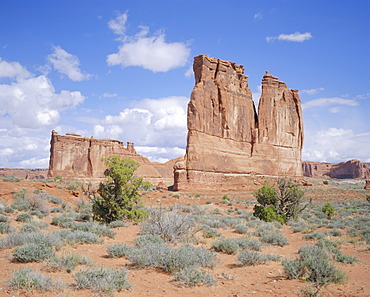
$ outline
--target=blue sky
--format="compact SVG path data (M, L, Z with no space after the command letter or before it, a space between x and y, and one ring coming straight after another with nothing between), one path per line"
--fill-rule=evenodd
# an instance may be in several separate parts
M289 88L298 89L302 101L305 131L303 160L337 162L353 159L370 162L370 1L286 0L267 1L235 0L171 0L130 0L64 0L12 1L0 0L0 167L29 168L48 168L50 132L54 129L60 134L71 132L87 137L108 138L134 142L137 152L154 161L164 161L183 155L186 147L186 108L194 83L191 67L194 55L204 54L244 65L255 102L259 100L261 80L266 70L286 82Z

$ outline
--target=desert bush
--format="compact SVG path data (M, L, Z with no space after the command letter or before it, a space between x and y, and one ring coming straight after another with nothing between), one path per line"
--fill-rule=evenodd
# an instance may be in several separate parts
M0 222L0 234L4 234L13 232L13 230L10 225L9 223L4 222Z
M89 289L102 295L107 294L113 295L115 292L119 292L127 289L131 287L131 285L127 277L128 271L123 268L115 270L116 269L101 267L92 267L85 270L81 270L73 276L75 283L77 289Z
M62 200L62 199L57 197L51 196L49 198L48 196L48 201L51 203L58 205L61 205L63 201Z
M65 271L69 273L73 271L78 265L92 265L92 263L91 259L84 255L72 253L67 253L69 254L65 254L60 257L54 257L49 260L43 267L42 270L44 270L48 272L56 272Z
M160 236L156 235L147 234L145 235L141 235L136 238L135 239L135 244L140 247L144 247L148 244L163 244L165 243L163 239Z
M257 251L261 251L262 249L262 245L260 241L256 239L251 239L241 238L237 238L239 239L235 239L235 240L240 248L245 249L247 249Z
M24 225L20 230L20 232L24 232L28 233L35 232L40 232L40 229L35 226L28 224Z
M0 222L6 223L10 221L9 218L9 217L2 215L0 215Z
M100 183L98 191L99 197L94 193L92 201L92 210L94 215L94 219L108 223L125 218L131 219L137 222L143 220L146 216L146 211L140 208L143 204L143 203L138 192L139 187L143 184L143 178L134 177L134 173L140 164L130 159L121 158L113 156L103 159L107 167L104 173L107 181Z
M13 247L22 245L28 243L37 243L44 244L50 247L55 247L58 251L64 244L62 239L66 234L66 233L58 232L46 233L40 232L36 232L28 233L20 232L18 233L11 233L0 239L0 250ZM69 229L67 233L71 232Z
M16 221L25 222L30 222L34 219L33 218L30 214L26 213L24 213L17 215L16 220Z
M79 231L91 232L100 236L105 236L110 238L114 238L116 233L107 226L96 222L81 222L83 223L78 223L71 225L70 230L74 231L80 230Z
M326 203L322 208L322 212L326 215L327 219L329 219L329 220L334 216L335 212L335 210L333 206L330 202Z
M126 226L124 222L121 220L117 220L119 221L113 221L108 224L108 227L111 228L115 228L124 227Z
M189 269L184 269L179 271L175 273L174 274L176 284L180 285L181 286L186 286L193 287L197 285L204 285L209 286L217 284L217 282L213 275L208 273L202 269L198 270L193 268L187 268Z
M121 244L113 244L108 246L107 248L107 252L110 258L120 258L126 256L126 253L131 249L134 247L128 246L127 245L123 243Z
M70 244L89 244L102 243L103 241L97 234L90 232L89 232L78 230L71 232L66 235L65 240Z
M59 207L52 207L50 210L51 213L62 213L63 211L63 209Z
M330 257L328 252L320 247L308 246L304 246L299 249L298 259L292 260L287 259L282 261L285 274L288 279L300 278L304 277L309 281L314 282L317 289L316 294L324 287L332 283L342 283L346 281L347 277L343 272L330 263Z
M248 232L248 227L244 224L238 224L234 226L234 230L236 233L245 234Z
M14 209L10 206L5 206L4 209L4 213L14 213Z
M280 233L274 232L270 232L272 233L268 233L261 236L260 239L261 242L266 244L278 246L285 246L289 244L288 240Z
M222 238L212 243L211 249L216 251L218 252L222 252L228 254L236 254L239 248L239 246L236 240L232 238Z
M49 277L45 275L38 272L33 271L33 269L29 267L23 269L17 270L13 272L13 277L9 279L9 286L11 290L22 290L28 293L37 290L49 292L58 292L63 290L64 284L60 281L54 281Z
M280 256L271 254L266 255L255 251L251 251L247 249L244 249L238 253L237 258L239 262L242 266L252 266L257 265L264 264L269 261L278 261L280 260Z
M292 181L284 178L282 178L277 181L276 188L270 186L266 184L262 187L254 192L254 195L259 203L254 206L254 215L264 221L270 222L277 221L283 224L291 219L296 219L299 213L303 211L307 205L307 204L303 206L303 198L304 192L298 188L298 184L293 183Z
M207 226L209 228L206 228L203 232L203 237L206 238L215 238L221 236L221 234L216 230L218 229L212 228L211 228Z
M28 262L41 262L45 260L55 256L55 255L52 249L48 246L44 244L36 243L27 243L23 245L14 249L13 251L13 255L14 261L27 263Z
M145 234L158 235L165 241L174 243L179 242L189 242L194 241L195 237L194 236L200 229L196 227L193 219L189 215L185 215L175 209L171 212L166 212L162 209L154 209L149 212L149 216L147 221L141 226L141 234Z
M54 225L59 226L63 228L70 228L76 224L76 223L73 218L68 216L63 215L61 216L52 218L52 220L51 224Z
M5 176L3 179L4 182L18 182L22 180L21 178L16 177L12 175L8 176Z
M309 234L304 235L303 238L303 239L307 240L322 239L326 237L326 234L324 232L320 231L316 231L316 232Z
M342 236L342 232L340 230L334 229L332 229L326 232L329 236L339 237Z

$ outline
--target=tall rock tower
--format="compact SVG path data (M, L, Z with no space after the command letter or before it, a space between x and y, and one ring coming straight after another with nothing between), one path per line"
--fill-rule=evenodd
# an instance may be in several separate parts
M267 72L262 80L262 94L257 114L252 98L252 94L248 86L248 78L244 74L244 67L231 62L209 57L205 55L195 57L193 66L195 77L195 84L188 106L188 132L186 154L183 161L176 163L174 167L174 188L178 190L189 188L193 185L218 185L242 176L256 175L302 177L301 153L303 141L303 126L300 100L297 90L289 90L285 84Z

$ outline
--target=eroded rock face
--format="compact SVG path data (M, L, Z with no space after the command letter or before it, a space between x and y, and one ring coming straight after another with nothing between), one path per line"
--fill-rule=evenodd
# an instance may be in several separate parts
M78 178L83 179L100 179L104 177L105 165L101 158L112 156L117 156L126 158L130 158L140 163L140 167L137 169L136 174L147 179L151 179L172 178L172 169L173 163L169 162L169 165L151 162L146 158L136 153L133 143L128 142L127 147L120 141L109 139L99 139L83 137L73 133L68 133L64 136L60 135L53 129L51 139L51 144L48 177L52 178L59 175L65 180Z
M194 58L195 87L192 92L188 108L188 133L186 154L183 160L174 165L174 188L178 190L190 187L195 184L213 185L251 174L264 175L302 177L301 151L303 142L303 128L301 107L298 91L288 89L284 82L280 82L277 78L266 72L262 82L262 93L258 110L258 117L252 98L252 94L248 86L248 78L244 74L244 67L231 62L208 57L204 54Z
M370 180L366 180L366 183L364 189L366 190L370 190Z
M304 176L311 177L325 178L352 179L363 179L370 178L370 169L367 165L358 160L350 160L350 161L338 163L328 163L316 162L304 161L302 164L303 168Z

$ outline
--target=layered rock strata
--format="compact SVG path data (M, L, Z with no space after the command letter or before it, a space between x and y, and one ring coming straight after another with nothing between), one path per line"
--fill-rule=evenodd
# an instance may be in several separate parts
M264 76L262 82L262 93L258 109L258 116L252 98L252 94L248 86L248 78L244 74L244 67L231 62L209 57L205 55L195 56L193 68L195 76L195 84L188 106L188 130L186 154L183 160L176 163L174 167L174 189L178 190L188 188L195 184L212 185L217 185L242 176L256 175L302 177L301 153L303 140L303 126L300 99L297 90L291 90L287 88L286 84L267 72Z
M159 180L172 178L172 172L173 162L169 162L164 164L151 162L146 158L136 153L133 143L128 142L126 148L121 141L109 139L99 139L83 137L77 134L72 133L68 133L64 136L59 134L53 130L51 137L51 144L48 177L52 178L59 175L65 180L72 179L100 179L104 177L105 165L101 158L112 156L117 156L132 159L139 162L140 166L136 172L137 175L148 179Z
M305 161L302 163L304 176L310 177L325 178L351 179L363 179L370 178L370 169L367 164L362 162L358 160L350 160L346 162L336 163L329 163L315 162Z

